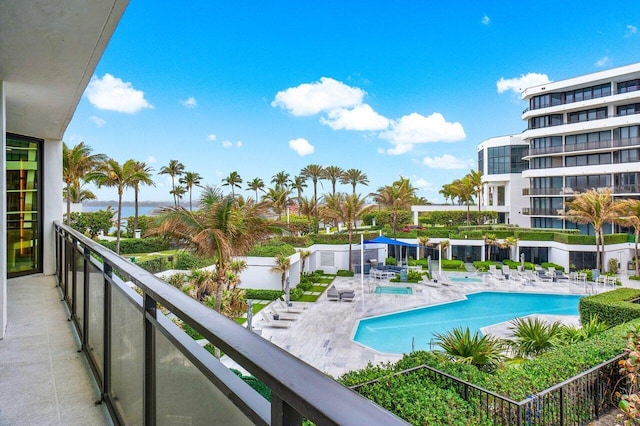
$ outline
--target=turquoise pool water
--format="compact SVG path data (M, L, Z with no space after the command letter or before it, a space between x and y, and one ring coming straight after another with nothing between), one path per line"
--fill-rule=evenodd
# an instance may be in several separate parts
M374 291L375 294L397 294L408 295L413 293L411 288L409 287L402 287L382 286L376 286L376 287Z
M449 277L450 281L454 282L469 283L482 283L483 281L481 278L468 276L456 276L450 275Z
M514 318L534 314L578 315L578 302L581 296L573 295L560 295L525 293L481 292L467 295L467 299L449 303L360 320L353 337L354 341L384 353L409 353L412 349L412 340L414 340L416 350L429 350L431 340L436 332L445 332L456 327L469 327L472 332L486 326L510 320Z

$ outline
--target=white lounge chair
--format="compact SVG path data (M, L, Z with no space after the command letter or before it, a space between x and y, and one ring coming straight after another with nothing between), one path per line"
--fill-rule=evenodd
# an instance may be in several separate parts
M276 311L281 312L295 313L298 314L303 312L305 308L300 308L292 306L286 306L286 305L283 301L278 299L274 302L273 306Z
M439 272L433 272L434 281L444 286L450 286L454 284L443 274Z
M291 323L291 322L286 321L282 320L276 320L272 318L274 317L269 318L269 316L263 311L260 312L265 324L263 325L270 327L282 328L286 328L290 327Z
M503 275L502 271L498 270L497 271L496 265L493 265L493 264L489 266L489 272L493 278L494 278L499 281L504 281L505 279L504 275Z
M266 311L265 315L271 315L272 318L279 317L279 320L290 321L292 321L298 319L298 315L296 314L292 314L281 312L279 312L275 310L271 310L268 308L262 310Z

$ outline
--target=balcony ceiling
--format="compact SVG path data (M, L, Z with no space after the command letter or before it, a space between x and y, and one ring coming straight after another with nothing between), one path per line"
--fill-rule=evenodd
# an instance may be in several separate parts
M5 81L7 115L6 122L8 132L46 139L61 139L74 113L78 103L127 5L129 0L0 0L0 79Z

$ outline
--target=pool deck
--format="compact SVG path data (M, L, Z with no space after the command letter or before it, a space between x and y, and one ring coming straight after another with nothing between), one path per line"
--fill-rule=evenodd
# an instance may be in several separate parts
M382 362L394 362L402 357L398 355L381 353L356 343L351 340L358 319L448 302L461 299L465 294L482 291L501 291L570 294L585 294L585 286L566 282L539 282L527 285L510 281L504 282L497 282L490 280L480 283L458 283L448 286L431 287L423 284L391 283L387 280L376 280L366 276L361 284L360 274L352 278L337 277L333 282L338 289L352 289L356 293L352 302L340 301L329 301L324 294L314 303L309 303L308 306L288 328L267 327L261 319L254 322L254 328L260 329L263 337L320 370L336 378L349 371L362 368L369 362L375 365ZM374 294L376 284L383 285L412 286L413 295ZM501 335L506 332L505 323L492 326L491 334ZM640 283L631 281L623 275L621 280L624 286L640 287ZM596 293L613 289L589 285L588 290ZM576 323L577 316L559 317L563 322Z

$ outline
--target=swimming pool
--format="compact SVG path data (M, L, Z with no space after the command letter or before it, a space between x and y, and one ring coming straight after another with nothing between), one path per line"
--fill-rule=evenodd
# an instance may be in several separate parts
M451 275L448 277L451 282L470 283L480 283L484 282L482 278L469 276L455 276Z
M353 336L353 341L385 353L409 353L412 349L412 340L414 340L416 350L429 350L431 340L436 332L442 333L457 327L469 327L472 332L483 327L532 314L578 315L578 302L581 296L526 293L481 292L467 295L466 299L448 303L359 320Z
M374 291L375 294L399 294L406 295L413 294L412 289L411 287L404 287L384 286L376 286L375 290Z

